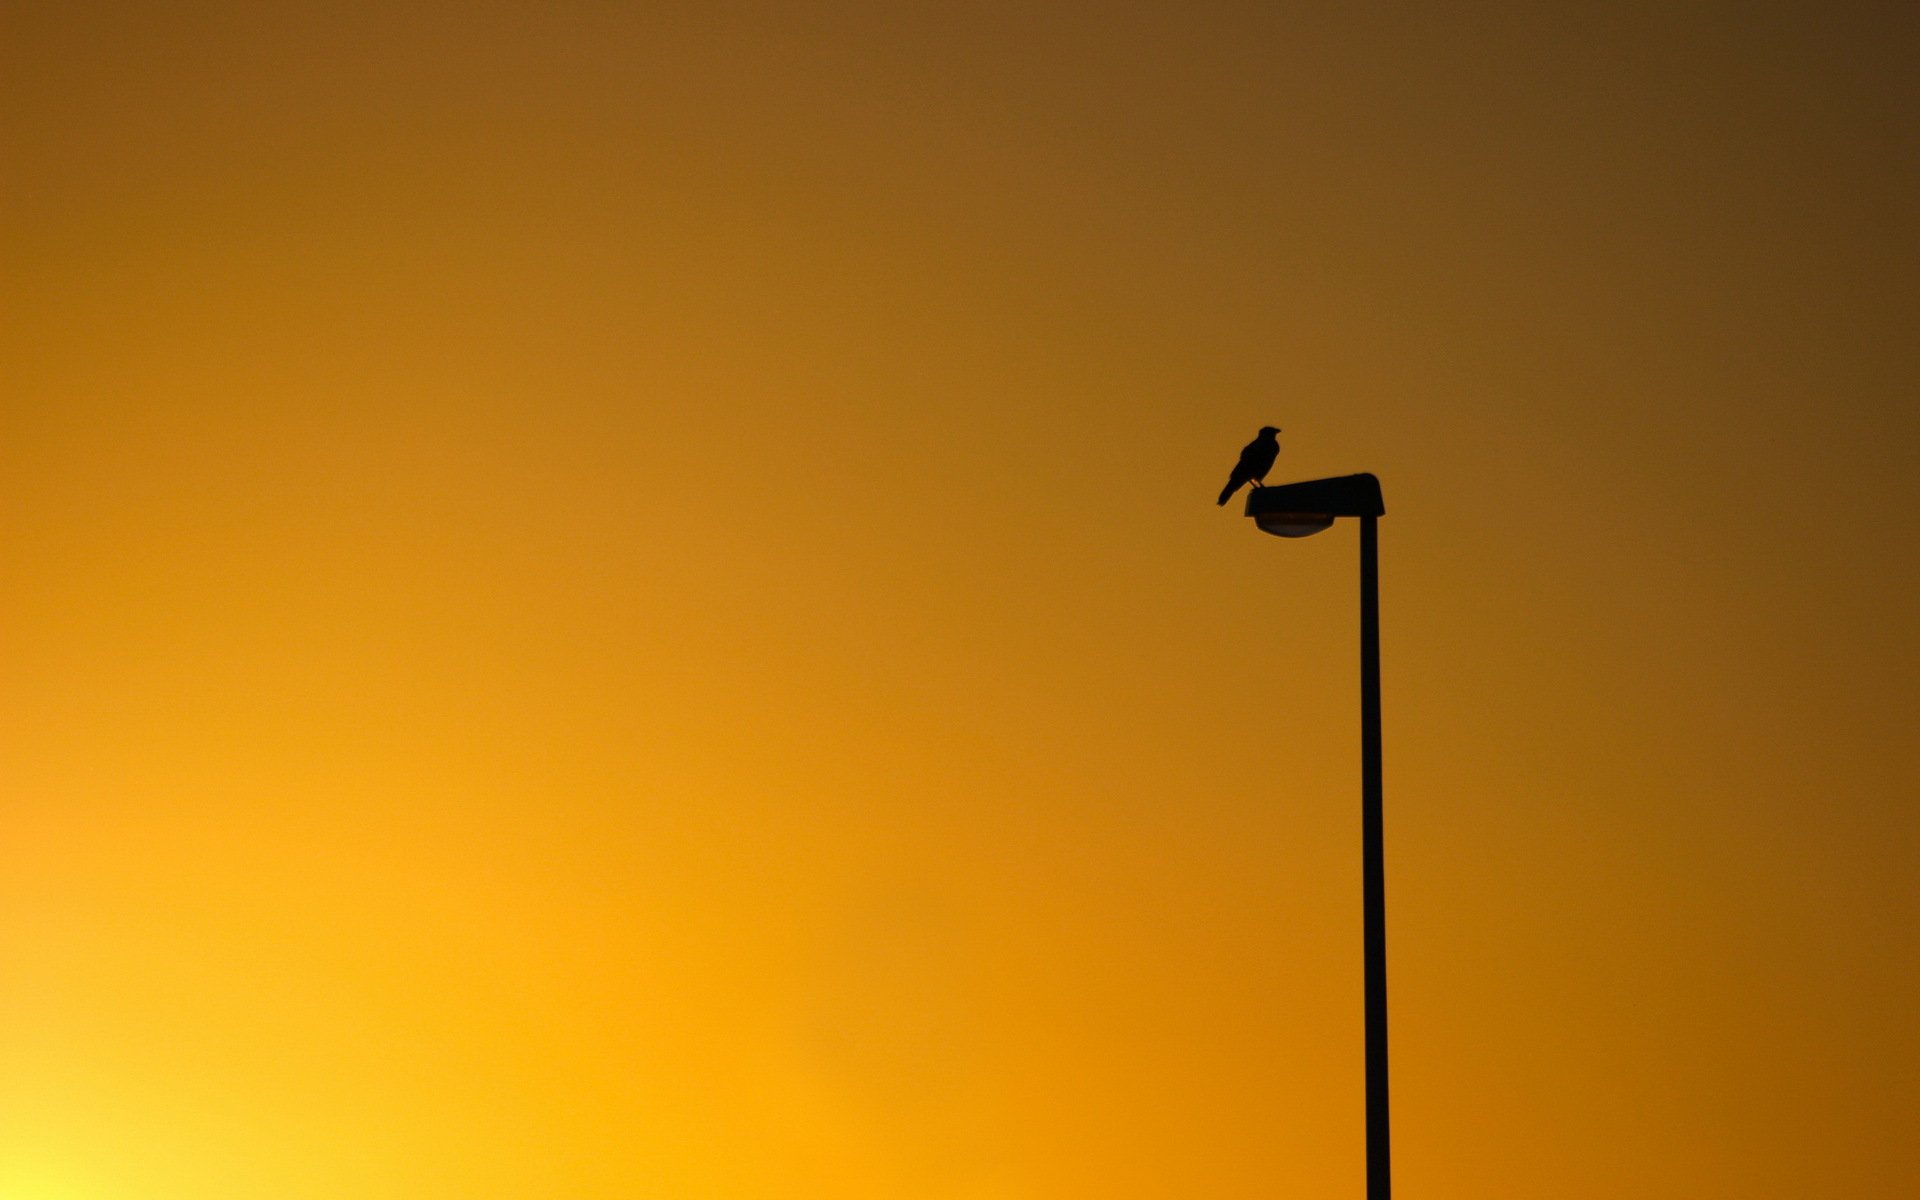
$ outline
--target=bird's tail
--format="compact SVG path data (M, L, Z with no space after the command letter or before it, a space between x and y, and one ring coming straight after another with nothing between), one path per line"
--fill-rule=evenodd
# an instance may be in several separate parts
M1241 482L1237 480L1231 480L1223 489L1219 496L1218 503L1219 506L1224 506L1239 487Z

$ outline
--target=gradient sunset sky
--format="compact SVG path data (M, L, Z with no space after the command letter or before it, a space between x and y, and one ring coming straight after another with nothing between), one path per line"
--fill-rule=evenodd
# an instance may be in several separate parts
M1224 1200L1358 1196L1362 1169L1355 531L1283 543L1213 501L1239 448L1264 423L1285 429L1275 481L1371 470L1380 476L1395 1178L1408 1200L1793 1200L1920 1195L1920 470L1918 8L1890 3L116 3L23 1L0 24L0 1200Z

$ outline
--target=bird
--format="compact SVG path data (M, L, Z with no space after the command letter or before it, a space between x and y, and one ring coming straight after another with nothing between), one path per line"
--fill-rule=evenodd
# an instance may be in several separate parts
M1218 504L1224 506L1232 495L1246 483L1258 488L1274 464L1279 452L1277 437L1281 430L1274 427L1262 427L1255 439L1244 447L1226 485L1219 495Z

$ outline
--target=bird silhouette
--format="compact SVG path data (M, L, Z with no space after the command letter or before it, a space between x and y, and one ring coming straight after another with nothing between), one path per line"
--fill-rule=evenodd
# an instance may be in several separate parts
M1277 437L1281 430L1274 427L1262 427L1257 437L1244 447L1226 485L1219 495L1218 504L1224 506L1232 495L1244 485L1249 484L1258 487L1272 468L1279 452Z

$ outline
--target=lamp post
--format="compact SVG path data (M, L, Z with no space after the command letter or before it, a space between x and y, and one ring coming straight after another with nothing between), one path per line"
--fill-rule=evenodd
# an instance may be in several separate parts
M1262 531L1282 537L1304 537L1328 529L1339 516L1360 519L1360 628L1363 894L1367 1200L1391 1200L1382 795L1377 520L1385 512L1379 481L1372 474L1358 474L1254 489L1247 496L1245 511Z

